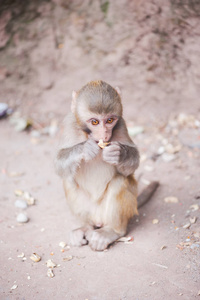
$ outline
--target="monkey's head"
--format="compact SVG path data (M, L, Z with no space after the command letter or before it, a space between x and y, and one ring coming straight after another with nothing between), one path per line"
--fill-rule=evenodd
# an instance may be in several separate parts
M99 141L101 138L104 142L108 142L111 138L113 129L122 115L122 109L121 98L119 94L119 90L115 89L108 84L102 81L93 81L82 87L78 92L72 92L72 104L71 108L76 118L77 122L81 129L90 135L95 141Z

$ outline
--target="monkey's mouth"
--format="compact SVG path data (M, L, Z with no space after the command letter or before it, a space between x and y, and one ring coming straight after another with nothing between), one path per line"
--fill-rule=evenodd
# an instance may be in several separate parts
M110 143L108 142L104 142L103 139L100 139L98 143L98 146L103 149L103 148L107 147Z

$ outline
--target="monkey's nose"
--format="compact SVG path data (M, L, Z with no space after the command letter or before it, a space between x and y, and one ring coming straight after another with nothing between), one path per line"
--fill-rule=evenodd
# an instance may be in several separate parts
M105 142L109 142L110 138L108 135L105 139Z
M108 141L108 136L104 136L103 141L106 142Z

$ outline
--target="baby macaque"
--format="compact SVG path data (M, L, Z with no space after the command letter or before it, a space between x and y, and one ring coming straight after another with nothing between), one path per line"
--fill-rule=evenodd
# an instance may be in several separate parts
M82 223L82 227L73 231L70 236L70 244L74 246L79 246L87 244L94 250L101 251L107 248L108 246L126 233L128 222L133 215L138 214L137 205L137 185L134 175L134 171L139 167L139 153L137 148L129 136L125 122L122 116L122 106L119 91L103 81L93 81L82 87L78 92L72 92L72 99L71 112L66 118L64 122L65 126L64 132L56 159L56 168L57 172L63 179L66 198L71 210L79 219Z

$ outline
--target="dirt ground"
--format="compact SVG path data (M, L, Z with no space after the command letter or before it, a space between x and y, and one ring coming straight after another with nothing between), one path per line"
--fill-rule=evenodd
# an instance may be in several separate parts
M43 1L15 1L1 3L0 30L0 102L7 103L13 110L12 114L0 120L0 154L1 168L0 179L1 183L0 198L0 242L1 250L0 263L1 267L0 300L61 299L106 300L115 299L154 300L167 299L200 299L200 218L199 214L200 200L200 58L200 2L185 1L183 6L180 1L126 1L69 1L65 0ZM140 149L141 163L136 173L140 190L154 180L159 180L160 185L150 202L140 209L138 217L134 217L129 226L127 236L133 237L131 242L116 242L107 251L95 252L87 246L79 248L60 247L61 241L67 244L69 231L77 226L77 221L70 213L66 204L61 180L55 174L53 161L58 140L57 131L63 118L70 108L71 92L78 89L89 81L96 79L101 79L122 90L124 114L131 136ZM22 208L17 207L24 196L21 191L25 191L35 198L35 204ZM50 278L47 274L48 268L46 263L50 258L56 265L53 269L54 277ZM16 220L21 212L28 217L28 222L21 224ZM42 259L38 262L31 261L30 256L36 252ZM30 123L29 129L24 128Z

